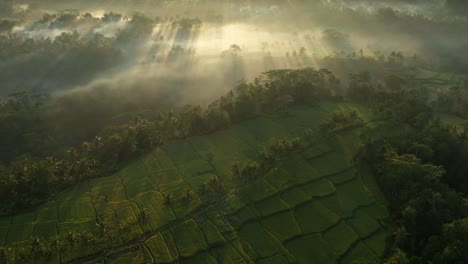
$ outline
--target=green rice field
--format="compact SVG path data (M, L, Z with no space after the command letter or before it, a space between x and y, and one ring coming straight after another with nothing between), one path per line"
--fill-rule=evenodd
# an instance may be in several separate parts
M66 236L78 230L96 233L102 224L121 232L104 250L85 244L70 245L47 258L37 259L38 263L376 263L384 253L388 226L385 221L388 216L385 201L368 171L352 162L353 149L359 141L357 128L340 132L333 138L318 142L303 152L293 155L267 175L239 189L233 182L231 168L235 162L255 159L260 146L271 139L301 134L306 129L315 128L334 111L357 110L366 122L372 119L370 112L353 104L328 102L314 107L293 107L286 113L273 117L260 117L234 125L228 129L205 135L167 143L161 148L135 161L114 175L86 181L54 197L34 210L13 216L0 218L0 247L9 263L14 263L24 253L30 252L33 239L40 238L52 240ZM222 194L203 193L199 189L209 184L216 178L227 188ZM147 213L147 221L137 221L143 210ZM138 222L125 228L125 222Z

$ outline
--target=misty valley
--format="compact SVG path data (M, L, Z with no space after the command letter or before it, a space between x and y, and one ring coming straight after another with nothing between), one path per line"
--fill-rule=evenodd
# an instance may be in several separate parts
M314 263L457 264L468 263L468 56L468 2L461 0L218 0L64 0L0 0L0 263Z

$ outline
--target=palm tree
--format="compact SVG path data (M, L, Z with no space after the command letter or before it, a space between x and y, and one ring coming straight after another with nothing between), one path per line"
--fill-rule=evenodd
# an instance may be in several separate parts
M354 110L349 113L349 117L352 122L358 119L359 119L359 115L357 111L355 110Z
M40 238L34 238L31 243L31 253L34 255L38 254L40 251L41 242L40 244Z
M207 185L208 184L204 183L200 185L199 189L199 193L202 195L206 194L207 192Z
M120 236L121 237L123 242L125 242L127 241L127 237L131 227L129 222L125 222L123 223L119 223L118 232Z
M59 254L63 254L66 250L67 249L66 245L63 240L59 239L55 239L53 242L53 245L55 249L56 249Z
M191 201L193 198L192 191L190 189L186 190L186 191L182 198L183 200L186 204L187 205L189 205Z
M169 194L165 196L164 197L164 204L167 206L171 206L173 202L172 197L172 196L173 195Z
M1 248L0 253L0 263L4 263L8 262L6 260L6 255L3 248L2 250Z
M409 235L405 227L403 226L401 226L397 228L393 234L394 239L395 243L397 246L401 244L406 242L408 235Z
M143 210L139 210L137 217L137 221L140 225L144 224L148 224L149 222L149 216L148 209L146 208L141 209Z
M102 237L106 236L107 232L107 227L105 223L100 219L98 217L98 223L96 223L96 226L98 230L99 235Z

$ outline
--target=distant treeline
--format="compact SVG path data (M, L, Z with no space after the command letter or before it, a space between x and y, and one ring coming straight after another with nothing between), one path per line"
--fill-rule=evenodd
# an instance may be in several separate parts
M4 96L12 92L26 89L35 92L51 92L59 89L64 90L73 86L86 84L99 75L122 64L126 61L133 59L134 51L138 49L141 41L151 37L154 27L160 23L168 23L179 35L188 34L193 27L199 27L201 23L200 19L182 18L163 18L157 17L151 18L141 13L136 13L130 17L126 17L120 14L111 12L104 14L102 18L97 18L88 13L81 14L74 10L52 14L46 14L39 20L22 26L18 21L0 19L0 82L2 86L0 90L0 96ZM14 26L21 26L25 27L19 31L14 31ZM166 36L160 35L157 40L163 41ZM56 31L62 32L55 37ZM83 28L92 28L84 32Z

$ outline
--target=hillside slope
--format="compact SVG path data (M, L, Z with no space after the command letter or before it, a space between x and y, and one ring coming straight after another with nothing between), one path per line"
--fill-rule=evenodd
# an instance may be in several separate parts
M357 127L341 131L331 139L318 142L305 151L292 155L262 178L240 188L233 181L232 166L235 162L255 159L262 144L273 138L282 138L302 133L307 128L316 129L332 112L357 110L366 122L371 118L369 112L355 105L342 102L326 102L314 107L294 107L282 116L261 117L234 125L230 128L209 135L193 137L169 143L133 163L115 175L91 180L58 195L35 210L10 217L0 218L0 248L10 264L33 255L37 263L93 263L106 260L117 263L349 263L359 260L376 261L384 252L387 232L385 220L388 216L385 204L371 176L352 162L353 153L359 142ZM55 249L40 249L49 241L55 241ZM106 243L96 243L94 236L106 237Z

